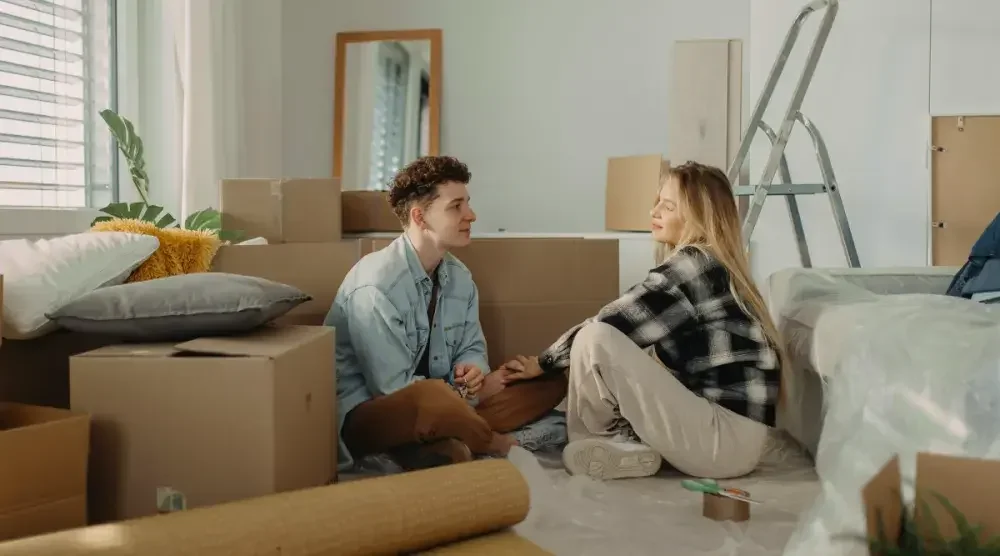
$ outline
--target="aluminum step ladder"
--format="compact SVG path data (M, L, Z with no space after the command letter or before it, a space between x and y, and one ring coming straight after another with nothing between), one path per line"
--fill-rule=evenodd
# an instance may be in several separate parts
M858 255L827 148L817 128L800 110L839 8L839 0L814 0L801 9L788 32L752 114L735 159L728 172L736 196L752 197L743 225L744 240L748 246L767 196L778 195L785 197L798 248L801 266L809 268L812 264L796 197L800 195L827 194L849 267L861 267ZM780 127L777 133L763 121L764 114L804 23L811 14L825 8L825 13ZM811 138L821 172L822 183L797 184L792 181L784 151L795 123L801 123ZM770 139L771 149L759 183L755 185L736 185L757 131L761 131ZM782 183L777 184L773 181L780 169Z

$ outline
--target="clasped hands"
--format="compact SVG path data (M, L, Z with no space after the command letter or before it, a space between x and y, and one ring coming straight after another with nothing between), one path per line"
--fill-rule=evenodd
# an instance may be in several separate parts
M513 382L532 379L541 376L542 372L536 356L528 357L518 355L512 360L506 363L485 377L477 366L467 363L461 363L455 366L455 384L460 394L464 392L464 397L478 396L483 399L487 398L501 391L509 384Z

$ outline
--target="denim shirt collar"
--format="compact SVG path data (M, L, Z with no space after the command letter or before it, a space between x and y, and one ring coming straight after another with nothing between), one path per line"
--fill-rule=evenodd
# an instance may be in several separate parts
M402 238L404 243L407 263L410 273L414 277L416 285L420 285L430 291L433 286L433 282L431 278L424 269L420 261L415 249L406 233L402 233ZM449 256L447 252L439 265L438 264L437 271L438 279L440 287L444 289L448 283L449 279L446 262Z

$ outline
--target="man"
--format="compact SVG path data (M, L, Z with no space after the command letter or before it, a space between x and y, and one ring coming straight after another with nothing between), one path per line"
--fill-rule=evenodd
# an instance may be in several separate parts
M479 320L479 294L469 270L449 251L469 245L474 214L467 189L471 176L466 165L449 156L420 158L399 172L392 183L388 199L405 232L384 249L363 257L345 277L324 324L336 327L337 392L340 433L340 470L351 469L356 457L389 452L404 468L412 469L471 460L474 455L504 455L516 442L510 432L546 414L562 400L566 391L565 377L526 382L506 387L502 370L490 374L486 354L486 344Z

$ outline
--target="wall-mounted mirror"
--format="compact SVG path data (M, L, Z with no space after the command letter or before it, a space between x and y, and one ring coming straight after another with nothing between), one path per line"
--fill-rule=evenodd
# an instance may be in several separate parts
M341 177L343 190L383 190L398 170L418 157L439 154L442 30L402 30L341 33L337 35L335 75L334 148L334 177Z

